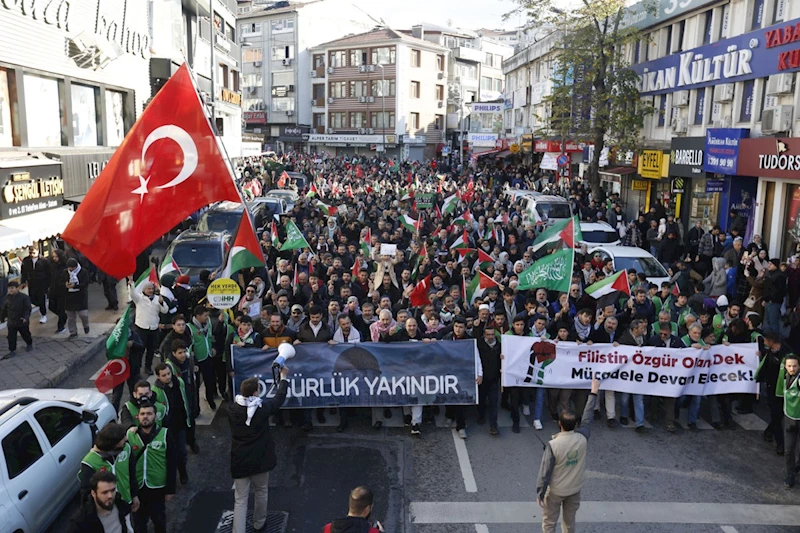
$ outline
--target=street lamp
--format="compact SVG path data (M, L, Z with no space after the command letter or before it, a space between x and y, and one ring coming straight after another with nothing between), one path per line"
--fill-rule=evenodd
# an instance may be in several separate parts
M563 23L562 30L562 40L563 44L562 49L566 52L567 42L566 44L567 24L567 12L554 6L550 6L550 11L555 14L562 16ZM561 145L561 155L567 155L566 151L564 127L562 122L560 127ZM566 87L566 70L564 70L562 83ZM569 173L569 167L571 163L568 155L567 168ZM571 110L570 119L572 116L572 107L570 103ZM559 175L563 172L559 169ZM563 181L559 179L557 183Z
M378 63L377 65L381 70L382 73L381 82L382 114L381 117L382 141L382 146L383 156L386 157L386 142L385 123L386 119L385 102L385 95L386 91L385 80L385 72L384 65Z

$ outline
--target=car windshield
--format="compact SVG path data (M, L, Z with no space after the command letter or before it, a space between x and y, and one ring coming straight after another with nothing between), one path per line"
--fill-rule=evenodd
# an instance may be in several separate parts
M172 257L176 264L182 269L191 268L216 269L221 265L223 260L221 247L218 242L185 242L176 244L172 251Z
M569 203L550 203L536 202L536 209L538 213L543 220L550 219L563 219L570 218L572 215Z
M614 257L614 265L616 272L626 268L629 272L634 269L637 273L643 273L648 277L668 277L669 275L661 264L654 257Z
M203 215L198 224L198 230L203 231L210 231L221 232L226 231L230 233L234 233L241 218L241 213L226 211L208 211Z
M582 230L581 232L583 236L583 241L591 243L596 243L600 244L613 243L619 240L619 236L613 230L609 231L599 230Z

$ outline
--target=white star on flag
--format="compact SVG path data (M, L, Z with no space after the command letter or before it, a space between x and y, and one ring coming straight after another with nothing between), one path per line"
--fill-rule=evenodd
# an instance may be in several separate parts
M140 204L143 200L143 197L149 192L147 188L150 179L150 175L145 179L140 174L139 179L139 186L131 192L134 194L140 194Z

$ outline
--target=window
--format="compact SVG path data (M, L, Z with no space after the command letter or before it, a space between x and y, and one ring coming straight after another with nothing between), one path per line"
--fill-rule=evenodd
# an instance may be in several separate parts
M372 80L371 83L371 92L373 96L395 96L395 80ZM382 88L382 83L388 84L388 90L384 95Z
M492 79L488 77L483 77L482 75L481 80L480 87L482 91L491 91L492 89Z
M718 40L729 37L730 31L730 3L723 5L723 11L722 22L720 26L720 35Z
M0 147L9 147L14 145L14 136L12 132L12 127L11 114L12 106L10 97L13 92L9 92L9 86L14 87L13 76L13 71L10 73L4 69L0 68Z
M255 98L243 98L243 109L246 111L264 111L266 108L262 97L257 97Z
M272 33L283 33L290 32L294 30L294 19L282 19L280 20L272 20L271 25Z
M322 54L315 54L313 57L313 68L316 69L324 66L324 55Z
M263 73L250 73L242 75L242 84L246 87L261 87L263 84Z
M234 29L231 25L227 24L225 26L225 37L230 41L235 42L235 33Z
M370 127L374 129L391 128L395 127L395 112L373 112L370 117L371 123Z
M273 97L271 101L272 107L272 112L281 112L294 111L294 103L295 99L292 97Z
M50 147L62 145L62 131L61 127L63 114L62 111L62 103L59 93L59 82L54 79L24 74L24 85L27 117L28 143L30 147Z
M61 407L47 407L37 412L34 416L42 428L51 446L56 444L74 429L81 424L82 420L81 415L71 410Z
M329 96L335 98L347 98L347 86L346 82L331 82L329 86Z
M119 146L124 138L126 132L126 128L124 123L125 93L107 90L105 92L106 120L106 129L109 146Z
M658 111L658 118L657 125L662 128L665 124L666 116L666 107L667 95L665 94L659 97L660 99Z
M764 15L765 4L766 0L755 0L753 6L752 21L750 30L754 30L759 29L762 27Z
M485 60L484 62L486 65L491 67L494 66L494 58L493 54L489 53L485 53Z
M367 96L367 81L349 81L349 97L354 98L363 96Z
M272 46L272 60L293 59L294 57L294 45L286 45L284 46Z
M421 65L421 51L412 49L410 52L411 52L411 66L414 67L420 67Z
M314 84L312 87L312 97L316 100L321 99L325 97L325 93L324 86L323 84Z
M712 23L713 21L713 10L708 10L704 15L703 29L703 33L702 40L703 44L710 44L712 39L713 33L712 35L713 27Z
M351 67L365 65L367 62L367 55L366 51L359 49L349 50L349 64Z
M666 39L666 43L664 55L670 55L672 48L672 40L673 26L669 26L664 29L666 36L665 34Z
M330 114L329 127L339 129L347 127L346 122L347 118L347 114L343 112L335 112Z
M371 64L395 64L396 52L394 47L383 47L381 48L376 48L371 50Z
M444 71L444 56L442 55L437 55L436 58L437 71L442 72Z
M335 67L342 67L346 66L347 56L347 52L343 50L339 51L335 51L330 53L330 66Z
M409 114L409 128L414 129L419 129L420 127L420 117L419 113L415 113L413 112Z
M294 85L294 71L288 71L286 72L273 72L272 77L272 87L279 86L287 86Z
M695 110L693 124L696 125L701 125L704 123L705 107L705 103L706 89L702 88L696 91L697 95L696 100Z
M2 446L7 466L9 479L13 479L23 472L43 456L43 453L39 442L29 423L25 422L10 432L2 441Z
M683 45L685 33L686 25L686 20L684 20L679 23L678 34L678 40L677 44L676 51L684 51L684 45Z
M364 112L349 112L349 127L354 129L357 128L364 128L367 126L366 113Z
M435 117L434 122L434 126L436 130L443 130L444 128L444 116L442 115L437 114Z
M221 70L220 75L221 73L220 80L220 84L225 88L230 88L229 69L228 65L223 64L219 64L220 70Z
M413 98L419 98L420 96L420 82L418 81L412 81L410 84L410 97Z
M261 48L243 48L243 62L260 62L263 60Z
M634 64L638 64L640 62L641 44L641 40L637 39L635 45L634 60Z
M435 88L435 99L440 101L444 100L444 86L442 85L436 85Z
M245 24L240 27L240 35L257 34L261 33L261 23L251 23L249 24Z
M313 124L315 128L323 127L325 126L324 119L324 114L322 113L314 113L313 116Z
M772 24L782 22L784 17L786 4L786 0L775 0L772 20Z
M493 82L493 90L496 92L503 92L503 80L501 79L494 79Z
M85 86L72 83L71 92L73 137L74 146L90 147L91 146L98 146L98 114L96 104L96 97L99 90L93 87Z
M468 79L477 79L477 67L474 65L458 64L457 70L460 77Z
M502 68L503 57L501 55L497 54L495 56L495 67L499 69Z

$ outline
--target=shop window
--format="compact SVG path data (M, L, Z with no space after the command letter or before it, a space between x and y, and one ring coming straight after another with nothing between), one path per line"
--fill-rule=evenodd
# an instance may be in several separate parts
M74 146L90 147L91 146L98 146L98 132L96 98L97 88L75 84L72 84L71 89L72 116L73 132L73 140Z
M108 146L119 146L124 138L126 132L126 128L124 122L125 94L121 92L106 90L105 95L106 119L106 129Z
M54 79L25 74L23 80L25 95L25 101L28 138L28 145L32 147L54 147L68 144L62 137L62 130L63 104L60 94L59 81Z
M13 127L12 116L16 116L16 98L11 97L16 94L15 89L15 79L14 72L0 69L0 147L4 147L19 146L19 142L18 133L16 136Z
M692 191L689 209L689 214L690 222L689 227L693 227L696 222L700 221L706 230L719 222L719 210L721 193L706 192L707 179L701 178L692 178Z
M786 204L787 222L785 233L786 237L781 248L782 252L781 258L785 258L795 254L800 243L800 185L792 184L787 184ZM769 223L771 219L765 219L765 223Z

